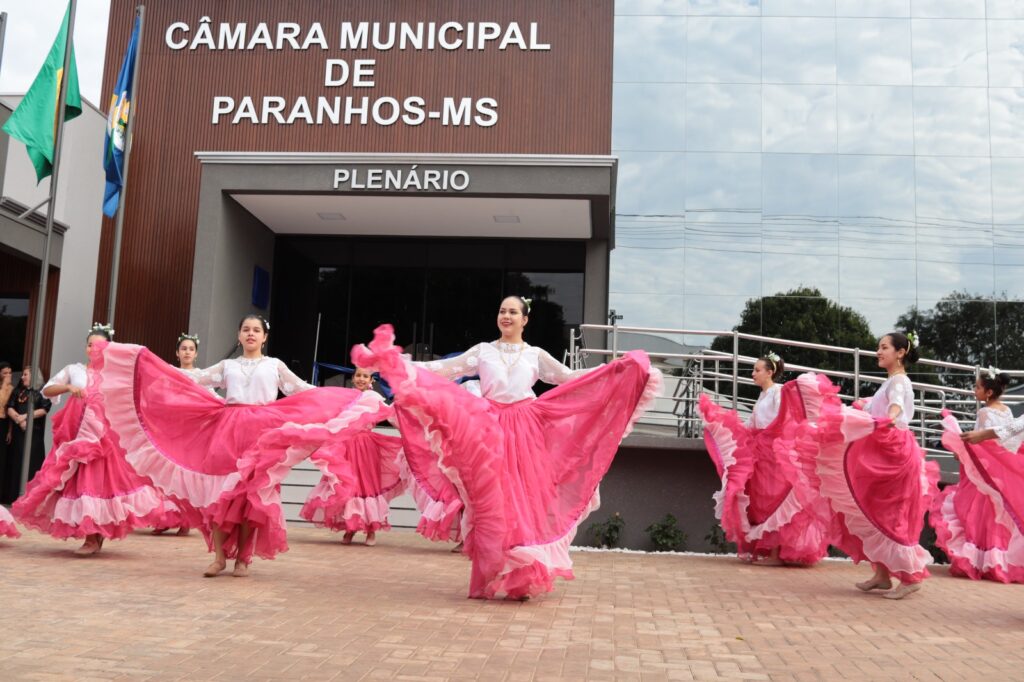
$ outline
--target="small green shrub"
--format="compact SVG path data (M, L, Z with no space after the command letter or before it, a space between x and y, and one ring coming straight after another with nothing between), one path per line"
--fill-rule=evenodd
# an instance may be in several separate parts
M710 547L712 553L719 554L734 554L737 550L735 543L729 542L720 524L716 523L712 525L710 533L704 537L705 541Z
M656 551L681 551L686 549L687 536L677 525L677 519L671 514L667 514L662 520L651 524L645 530L648 534Z
M615 546L618 542L625 523L619 512L616 512L603 522L593 524L588 528L588 532L596 545L603 548L610 548Z

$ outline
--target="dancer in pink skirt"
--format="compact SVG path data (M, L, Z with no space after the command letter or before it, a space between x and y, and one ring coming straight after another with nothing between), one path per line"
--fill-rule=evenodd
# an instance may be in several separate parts
M954 417L945 411L943 445L955 454L961 465L959 483L944 488L932 505L930 520L936 531L938 544L950 558L952 574L973 579L987 579L1005 583L1024 582L1024 462L1023 454L1024 432L1010 433L998 440L985 435L996 436L996 429L1013 431L1014 418L1011 411L999 400L1009 381L1009 376L989 367L980 374L975 384L975 397L986 405L979 410L975 431L963 435Z
M319 447L311 453L311 460L325 473L314 488L300 512L301 516L318 526L344 532L341 543L350 545L357 532L366 532L366 546L376 545L376 531L390 529L388 518L391 501L405 491L401 438L373 432L368 429L344 441L341 447L336 444L320 445L320 441L313 442ZM383 398L373 390L372 373L364 368L357 367L353 375L352 387L368 396L383 402ZM313 438L307 428L295 438L285 436L287 442L294 446L298 438L307 443ZM383 419L391 416L391 407L381 407L379 415ZM344 485L345 478L349 478L355 485Z
M873 577L856 585L861 591L890 590L882 596L898 600L919 589L922 580L928 576L927 564L933 563L930 554L918 543L930 501L937 492L938 466L928 461L908 427L914 415L914 393L905 368L918 359L916 336L894 332L881 337L877 351L878 364L889 376L862 409L844 407L835 394L839 389L833 387L824 397L816 427L805 423L794 445L794 452L808 465L805 470L828 502L835 517L836 535L832 542L857 562L870 561L874 569ZM893 576L902 584L891 590Z
M6 507L0 506L0 536L11 538L16 538L20 537L20 533L16 527L15 520Z
M472 561L469 597L524 599L553 589L554 577L573 578L569 547L580 522L598 505L597 486L611 464L623 437L661 391L661 375L642 352L632 351L617 361L585 373L572 371L545 352L522 341L528 318L528 303L518 296L504 299L496 316L501 339L479 344L455 358L413 366L395 345L391 325L380 326L371 345L353 348L353 360L358 365L378 369L393 389L404 442L432 452L466 504L463 525L464 551ZM479 373L483 398L477 397L449 380ZM558 386L537 399L531 389L538 379Z
M262 355L270 327L260 315L250 315L240 321L238 339L244 354L240 358L225 360L199 373L193 381L140 346L112 344L93 354L98 374L97 390L105 397L111 428L116 432L132 466L183 509L192 527L200 527L215 558L203 575L213 577L225 570L227 558L235 557L234 576L247 576L253 553L268 559L287 549L286 529L278 487L292 465L309 454L306 450L285 448L266 452L258 441L282 428L312 428L335 419L358 430L377 421L381 404L349 388L314 388L299 379L280 360ZM226 401L212 395L205 386L224 388ZM289 397L276 401L279 390Z
M811 403L812 413L808 414L800 388L801 383L816 382L816 375L806 374L783 386L774 382L784 373L784 362L777 354L770 353L755 362L751 378L762 391L747 422L742 423L735 411L721 409L705 395L701 396L699 408L705 423L705 441L722 481L722 489L715 494L716 514L728 539L736 543L740 558L760 565L777 566L785 563L811 565L826 555L829 542L829 514L827 506L808 483L800 478L798 469L785 453L785 447L776 453L776 442L800 421L817 418L817 403ZM802 491L794 489L794 485L806 488Z
M12 508L15 517L26 526L60 539L83 538L85 543L74 553L84 557L99 552L106 538L121 539L135 528L178 525L179 516L159 493L132 469L109 429L100 396L87 397L86 387L94 377L93 367L75 363L62 368L43 388L43 394L49 398L70 394L67 404L55 417L53 423L53 448L22 496ZM87 335L86 352L109 339L114 330L97 324Z

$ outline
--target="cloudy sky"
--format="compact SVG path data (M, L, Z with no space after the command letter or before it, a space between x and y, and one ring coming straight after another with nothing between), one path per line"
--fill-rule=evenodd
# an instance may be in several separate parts
M0 93L22 93L27 90L42 64L54 40L67 5L67 0L0 0L0 10L8 14L5 42L0 69ZM76 16L74 42L82 96L102 108L100 94L108 22L109 0L79 0Z

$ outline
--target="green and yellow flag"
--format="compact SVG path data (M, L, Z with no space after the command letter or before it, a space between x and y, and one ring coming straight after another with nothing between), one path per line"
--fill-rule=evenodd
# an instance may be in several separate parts
M51 175L55 144L59 90L63 75L63 67L70 10L69 2L61 27L44 64L28 91L2 129L12 137L25 144L30 158L35 168L38 182ZM81 114L82 108L75 57L72 47L66 96L65 120L70 120Z

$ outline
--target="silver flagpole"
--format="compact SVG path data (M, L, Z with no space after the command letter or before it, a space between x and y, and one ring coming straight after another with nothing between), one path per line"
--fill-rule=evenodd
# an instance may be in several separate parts
M5 36L8 16L6 12L0 12L0 65L2 65L2 61L5 42Z
M32 349L29 361L32 374L31 379L32 387L40 385L41 373L39 365L42 349L42 341L46 303L51 241L53 230L55 203L65 120L65 109L70 67L77 0L70 0L70 4L62 75L59 86L55 140L45 228L45 242L40 269L40 279L35 314ZM20 490L22 495L27 484L33 435L34 413L33 402L30 397L22 458Z
M137 84L139 76L142 51L144 23L144 5L139 5L136 9L139 28L131 86L132 98L129 105L129 117L125 135L125 150L123 164L122 185L120 191L115 227L106 324L113 325L115 316L124 220L125 204L127 190L130 156L133 144L133 135L134 125L137 113L138 93Z

